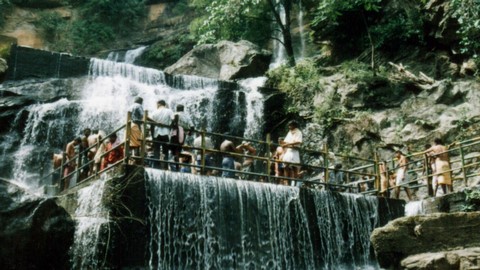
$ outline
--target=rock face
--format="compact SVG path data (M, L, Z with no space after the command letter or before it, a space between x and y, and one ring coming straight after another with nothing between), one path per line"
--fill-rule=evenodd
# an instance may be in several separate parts
M374 230L371 236L372 245L375 251L378 262L381 267L387 268L392 266L398 268L400 264L407 269L459 269L458 264L452 261L459 261L458 259L450 260L450 257L461 257L459 252L443 252L448 250L463 250L466 248L476 248L480 247L480 212L473 212L471 213L463 213L437 214L425 216L421 216L405 217L397 219L383 227ZM419 257L410 257L406 259L408 256L420 254L428 252L441 252L429 258L429 262L422 259L422 263L418 262L418 267L413 267L413 261L420 261ZM448 267L445 263L445 268L435 268L436 263L443 261L441 260L450 261L449 265L457 265L457 267ZM474 253L478 255L478 250L475 249ZM419 266L425 264L424 268Z
M443 252L431 253L426 253L414 255L408 257L401 262L401 268L410 270L416 269L423 269L427 270L442 269L462 270L466 270L479 269L480 265L480 248L468 248L461 250L456 250Z
M17 186L4 180L0 180L0 265L2 265L2 269L68 269L68 250L73 241L74 223L66 211L55 203L53 199L37 198L27 194Z
M173 65L165 69L165 72L173 74L195 75L223 80L229 80L262 76L268 70L271 54L261 51L257 46L250 42L246 41L240 41L236 43L228 41L222 41L216 44L201 45L189 52Z

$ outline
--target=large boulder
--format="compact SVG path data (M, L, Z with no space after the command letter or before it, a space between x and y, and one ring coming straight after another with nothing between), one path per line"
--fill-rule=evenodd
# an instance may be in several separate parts
M411 270L435 270L439 269L446 270L465 270L480 269L480 248L467 248L467 249L430 253L424 253L410 256L403 260L402 259L401 265L402 269Z
M398 268L402 260L407 257L413 255L430 252L441 252L449 250L461 250L467 248L471 248L480 247L480 231L478 227L480 220L480 212L465 213L459 212L457 213L443 213L420 216L405 217L397 219L383 227L375 229L371 236L371 240L379 265L384 268L394 267Z
M216 44L207 44L196 47L171 66L166 68L165 72L176 75L193 75L223 80L229 80L263 76L269 67L271 54L261 50L259 47L248 41L240 41L236 43L228 41L222 41Z
M74 231L74 223L69 214L62 208L57 205L53 199L49 198L40 198L26 193L23 189L12 183L5 180L0 179L0 264L3 269L68 269L69 258L68 251L73 241Z

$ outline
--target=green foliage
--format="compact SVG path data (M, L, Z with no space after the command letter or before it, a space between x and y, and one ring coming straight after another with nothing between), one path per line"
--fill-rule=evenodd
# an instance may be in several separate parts
M466 55L471 56L479 63L480 44L478 41L480 38L480 0L451 0L450 3L451 4L452 16L457 19L460 25L460 29L458 31L461 39L460 43L461 47L461 52Z
M188 3L188 0L179 0L175 6L172 11L172 14L176 16L183 15L191 9Z
M143 0L88 0L84 1L74 0L68 0L69 4L78 8L80 17L76 21L72 22L64 20L58 13L45 11L40 14L36 24L43 32L47 41L51 42L50 47L56 50L65 51L80 54L95 54L107 47L119 36L123 36L135 29L140 21L146 16L146 8Z
M396 48L401 44L422 41L422 32L423 28L421 15L419 10L411 7L386 9L384 5L389 1L379 0L346 0L342 1L328 0L321 0L317 5L312 18L312 38L317 41L326 40L330 40L339 53L353 55L364 51L372 46L371 41L375 48L387 47L387 49Z
M197 21L191 27L192 32L197 38L198 44L213 43L222 40L226 40L237 41L243 39L248 40L254 43L262 45L266 44L270 38L270 35L264 33L270 33L271 23L267 22L270 17L268 7L264 1L258 0L215 0L213 1L194 1L190 4L199 12L203 12L204 16L202 24Z
M5 17L9 11L11 6L11 2L8 0L0 0L0 27L1 29L4 25L5 21Z
M66 23L59 13L53 12L44 11L39 14L39 19L35 22L36 26L43 30L44 35L47 40L51 42L57 42L57 35L61 33L64 29L66 27Z
M191 49L195 43L192 37L185 33L181 38L170 41L172 42L167 46L165 46L165 43L158 44L154 44L148 48L148 49L142 56L140 63L145 66L163 69L173 64L174 63Z
M462 211L468 212L479 211L480 209L480 190L470 190L468 189L464 191L466 196L465 201L465 203L462 208Z
M70 34L69 38L72 52L78 54L92 54L97 53L105 47L115 36L114 32L112 28L106 25L99 23L80 20L73 24L70 30Z
M87 0L81 7L82 17L89 22L101 23L113 29L120 34L125 34L137 24L139 20L146 15L146 9L143 0L124 0L120 1L116 0Z
M315 93L322 90L319 80L320 76L318 68L312 60L306 60L297 64L295 67L291 68L284 66L271 70L267 74L269 87L276 88L287 94L289 103L286 108L288 112L297 113L301 110L312 111L313 101L312 103Z

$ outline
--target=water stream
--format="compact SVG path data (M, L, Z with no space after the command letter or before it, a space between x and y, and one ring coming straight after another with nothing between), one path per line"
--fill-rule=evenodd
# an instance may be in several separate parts
M370 251L370 233L378 224L378 200L374 197L343 194L312 190L302 192L299 188L210 177L200 177L195 175L174 173L156 170L147 170L146 179L150 229L149 258L149 269L344 269L358 269L375 268Z

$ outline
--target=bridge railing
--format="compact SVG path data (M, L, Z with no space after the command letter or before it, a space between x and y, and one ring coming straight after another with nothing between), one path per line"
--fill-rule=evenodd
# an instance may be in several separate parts
M182 145L183 156L191 155L191 163L185 163L180 160L171 160L153 157L151 153L152 147L160 144L169 148L175 144L168 142L159 142L147 134L154 128L162 125L152 121L148 117L148 110L145 114L142 124L142 133L141 144L137 155L133 155L130 146L132 133L131 128L131 116L128 112L126 123L99 140L97 145L86 148L71 159L78 163L73 171L66 171L70 161L64 156L61 165L45 177L52 178L58 188L67 187L68 181L75 179L77 184L86 181L97 178L102 174L111 170L121 164L133 164L158 168L161 163L164 168L187 167L194 173L205 175L209 172L230 172L235 174L235 178L254 181L312 187L367 194L379 194L381 185L380 180L379 160L376 153L373 159L357 157L330 152L326 145L321 149L310 149L306 147L299 148L302 158L301 163L297 164L281 161L273 157L274 150L280 145L273 142L268 133L265 140L259 140L197 130L188 130L184 133L191 132L201 139L200 148L189 145ZM92 170L91 166L95 166L93 159L89 160L84 158L92 148L99 148L101 144L106 144L109 136L115 133L124 137L123 142L119 147L123 147L125 157L101 170ZM480 175L476 173L469 173L469 169L480 164L480 162L468 162L480 156L480 154L466 157L467 149L474 147L480 148L480 137L473 139L456 143L454 147L447 151L450 155L455 154L460 157L451 160L452 172L461 172L459 179L463 179L468 186L468 178ZM407 174L416 176L399 186L416 188L426 186L423 182L434 174L426 175L427 156L423 153L408 155L409 161L409 168ZM236 152L226 152L206 146L206 138L210 138L218 146L223 140L240 141L246 141L257 150L255 154ZM215 164L221 164L221 157L227 154L237 160L250 159L254 165L254 171L231 170ZM274 166L279 164L294 166L301 166L301 176L296 178L283 175L275 175ZM389 159L386 173L387 179L398 169L394 160ZM214 158L214 165L208 166L206 160L208 155ZM101 161L114 149L100 155ZM388 180L387 190L394 188ZM338 173L342 181L335 181ZM342 167L335 166L342 163Z

